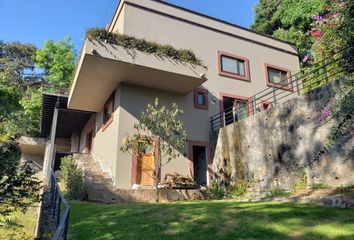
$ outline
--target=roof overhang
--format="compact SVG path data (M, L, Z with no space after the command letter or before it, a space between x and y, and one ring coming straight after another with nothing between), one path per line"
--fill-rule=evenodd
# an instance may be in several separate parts
M127 49L119 46L96 41L92 41L86 40L79 63L75 78L69 96L68 108L94 112L99 112L115 88L122 82L168 91L180 93L189 93L206 81L205 75L207 70L204 67L176 61L166 58L162 58L153 54L147 54L139 51Z
M55 107L59 108L58 109L58 115L56 133L56 138L70 138L72 134L76 132L80 132L93 113L84 111L77 110L67 109L68 97L67 95L47 93L43 93L42 98L41 120L40 127L40 137L45 138L49 137L53 120L53 115Z

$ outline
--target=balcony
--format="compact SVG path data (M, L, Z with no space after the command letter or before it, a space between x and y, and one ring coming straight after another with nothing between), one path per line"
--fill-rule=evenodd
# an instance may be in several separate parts
M110 95L117 86L121 83L126 83L143 86L156 89L186 94L192 91L206 81L205 74L207 70L203 67L194 65L187 63L178 62L168 58L162 58L153 54L149 54L134 50L127 49L119 46L93 40L86 40L81 56L69 97L68 108L94 112L99 112Z

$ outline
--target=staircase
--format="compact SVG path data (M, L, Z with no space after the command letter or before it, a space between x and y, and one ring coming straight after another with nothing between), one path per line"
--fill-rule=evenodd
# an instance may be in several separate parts
M104 172L97 161L94 161L90 154L74 154L73 156L75 161L77 165L82 171L84 175L85 184L87 193L87 199L90 201L109 203L114 203L118 201L117 197L114 193L115 189L112 179L108 172Z
M90 201L106 203L117 203L140 202L149 202L151 203L156 202L156 189L119 189L115 187L109 173L103 171L98 162L93 160L90 154L74 154L73 157L77 165L83 172L87 194L87 200ZM203 197L199 190L183 189L159 189L159 200L162 202L166 202L184 200L195 200L203 198Z

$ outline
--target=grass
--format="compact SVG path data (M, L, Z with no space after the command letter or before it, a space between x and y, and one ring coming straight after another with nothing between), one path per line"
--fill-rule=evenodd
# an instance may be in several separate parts
M195 240L202 239L314 239L354 239L354 209L346 209L330 208L311 205L267 202L251 203L240 203L228 201L183 202L166 204L125 204L109 205L71 201L72 210L70 220L69 239L87 240L92 239L102 240L119 239L191 239Z
M24 214L19 211L12 212L10 216L5 217L0 217L0 239L23 240L29 240L34 238L37 216L37 208L33 207L28 209L28 211Z

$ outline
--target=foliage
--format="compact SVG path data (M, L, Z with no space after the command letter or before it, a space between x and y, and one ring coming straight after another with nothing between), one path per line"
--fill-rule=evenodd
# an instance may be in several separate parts
M36 89L31 87L26 90L26 91L23 95L21 100L20 102L23 108L23 112L25 116L26 120L27 133L32 133L31 135L37 131L38 131L40 123L40 118L41 114L40 113L42 105L42 101L43 87L38 88Z
M319 61L332 56L334 51L337 51L341 49L345 49L353 46L354 36L354 2L349 0L322 0L325 2L323 13L312 16L311 31L310 29L309 34L314 40L312 59L314 61ZM352 49L350 53L346 53L348 57L353 55L354 49Z
M250 183L242 179L236 179L235 183L231 186L228 192L228 195L233 198L234 197L240 197L246 194L247 187L249 184Z
M78 199L80 200L86 197L86 193L84 181L84 177L82 171L77 166L72 156L66 156L61 159L61 178L64 182L66 190L67 190L69 195L74 199Z
M85 240L98 239L139 239L150 240L165 239L174 240L193 239L197 240L208 239L228 240L233 239L254 239L271 240L310 239L315 240L344 239L352 239L354 226L354 209L332 208L307 204L302 204L271 202L251 202L243 203L226 200L227 201L188 201L163 204L103 204L72 201L71 207L69 239Z
M305 169L303 169L299 174L298 179L293 188L295 190L306 189L308 184L308 182L307 173Z
M6 43L0 40L0 82L5 83L8 85L17 87L19 91L23 91L29 86L35 85L42 82L43 79L39 75L35 73L35 62L33 57L35 54L37 49L34 45L25 43L13 42Z
M314 184L310 184L310 188L313 189L327 189L331 188L330 186L322 183L312 183Z
M20 164L19 159L19 153L16 145L11 141L7 141L5 142L0 142L0 203L1 207L0 211L0 215L8 215L12 212L18 209L23 212L26 212L28 207L34 203L39 201L39 195L40 181L34 176L35 172L31 168L28 162Z
M16 87L6 83L5 82L0 80L0 124L2 124L7 121L11 120L11 113L20 109L20 106L19 101L21 98L21 92L17 91Z
M339 187L337 187L337 191L338 190L342 193L347 193L345 192L353 191L354 189L354 184L349 184L351 185L343 185Z
M209 199L218 199L216 200L222 199L227 195L226 191L221 187L220 186L216 181L212 181L210 185L206 189L206 193Z
M197 65L202 65L202 61L190 50L184 49L177 49L170 45L165 44L161 44L143 39L139 39L132 36L127 35L123 34L108 32L107 30L99 28L92 28L87 31L86 36L87 40L92 40L103 41L107 43L121 46L128 49L133 49L150 54L156 54L157 56L170 58L177 61L186 62Z
M256 31L271 35L273 34L275 30L279 28L280 23L279 19L275 19L273 16L277 11L279 4L280 0L260 0L257 5L256 5L254 10L255 12L255 18L254 22L251 26L251 30L252 29Z
M31 206L25 214L20 211L13 211L10 215L6 216L0 216L0 239L11 239L32 240L34 233L36 225L37 215L37 208Z
M299 50L301 56L306 62L309 56L315 57L338 47L343 48L351 46L354 37L353 32L354 27L353 18L354 11L353 10L354 3L350 0L301 0L295 1L291 0L273 1L260 0L255 9L255 19L254 23L251 27L252 29L294 43ZM316 60L318 62L321 58Z
M73 48L73 44L71 38L67 37L57 42L51 40L47 40L44 45L43 49L38 49L36 53L36 61L37 67L44 69L45 73L45 79L50 83L49 88L50 92L56 91L60 88L68 89L71 83L75 69L75 54Z

